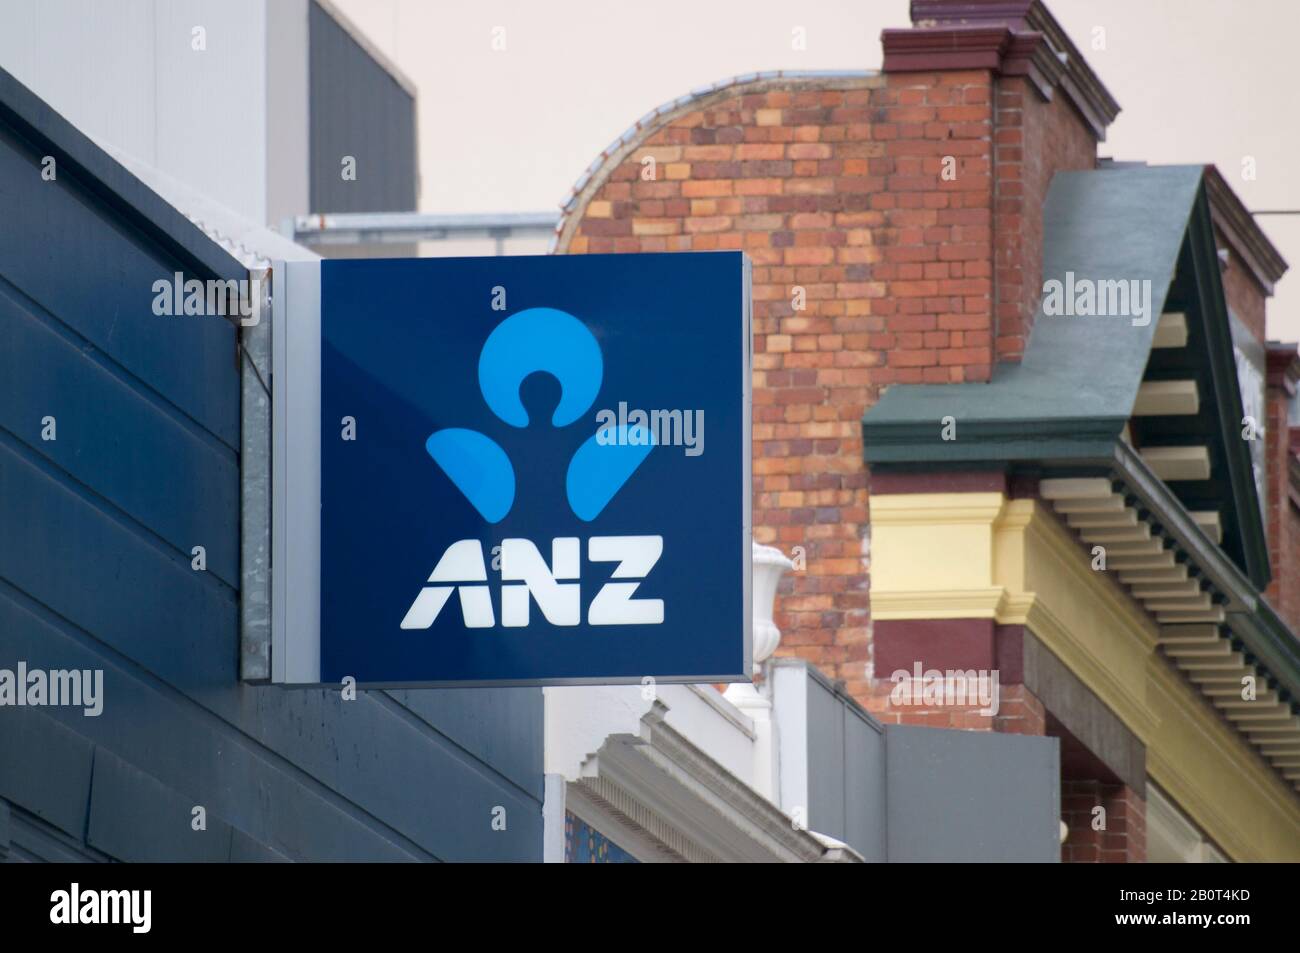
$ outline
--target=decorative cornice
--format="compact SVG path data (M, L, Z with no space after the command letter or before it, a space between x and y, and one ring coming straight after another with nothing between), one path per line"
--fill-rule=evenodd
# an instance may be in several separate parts
M878 547L871 594L873 617L880 621L908 620L991 619L998 624L1022 624L1147 747L1149 773L1175 795L1179 803L1238 859L1277 859L1278 846L1240 825L1236 798L1267 805L1275 829L1300 810L1280 777L1218 713L1196 686L1179 676L1160 651L1161 627L1111 573L1095 571L1073 532L1042 500L1007 500L993 524L993 551L986 565L981 554L977 562L991 572L983 589L979 578L962 578L958 588L941 588L957 579L932 572L885 572L889 559L914 568L923 564L927 547L941 546L958 537L942 535L953 528L945 514L960 510L962 493L945 500L935 495L915 494L910 507L903 497L892 498L886 508L913 518L888 548ZM1289 669L1276 632L1248 631L1245 625L1281 627L1274 614L1264 605L1256 622L1248 582L1237 574L1239 598L1228 624L1256 658L1252 665L1275 674ZM1205 740L1207 757L1220 760L1244 784L1221 787L1216 774L1187 753L1194 734ZM935 533L914 533L920 511L929 508ZM1154 514L1166 510L1145 485L1137 494ZM875 578L896 580L893 590L876 590Z
M1213 164L1206 166L1204 180L1210 204L1211 217L1214 226L1232 247L1232 251L1243 261L1267 294L1273 295L1275 284L1289 268L1288 264L1257 223L1253 216Z
M1254 749L1234 743L1237 739L1234 731L1194 689L1170 666L1153 664L1148 667L1149 688L1160 691L1188 716L1188 722L1194 724L1205 740L1205 745L1230 763L1234 773L1251 781L1256 791L1280 812L1294 811L1294 798L1288 786ZM1261 860L1258 842L1249 835L1240 815L1205 795L1198 784L1188 777L1185 764L1177 759L1167 757L1159 746L1147 746L1147 773L1209 831L1213 832L1216 841L1238 860ZM1197 703L1179 702L1193 695Z
M872 619L896 621L924 619L992 619L1001 622L1006 612L1008 592L1000 586L991 588L964 590L939 588L913 591L885 591L872 589L871 598ZM1019 619L1009 617L1006 621L1015 622Z
M1044 98L1049 100L1059 87L1101 141L1120 107L1056 20L1038 0L957 0L913 0L911 6L912 30L883 30L884 73L897 72L966 69L989 69L1005 76L1026 76Z
M985 69L1001 71L1005 54L1013 37L1012 31L1004 27L970 27L950 29L886 29L882 31L883 69L884 73L954 70L976 70Z
M578 782L588 808L599 808L605 816L618 822L618 831L605 831L616 839L623 834L640 839L642 852L650 842L661 844L670 852L665 859L736 862L862 862L856 852L796 825L782 810L730 773L665 721L666 708L657 701L641 720L640 735L611 734L598 751L584 762Z
M942 524L991 524L1002 511L1006 498L999 492L972 492L968 493L923 493L888 495L873 497L871 501L871 517L873 525Z

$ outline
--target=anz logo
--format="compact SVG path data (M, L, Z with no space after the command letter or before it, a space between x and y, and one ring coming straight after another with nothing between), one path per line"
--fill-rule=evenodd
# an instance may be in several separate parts
M592 406L603 380L603 358L597 340L582 322L562 310L534 307L510 316L495 328L483 346L478 363L479 389L488 408L507 425L523 429L530 421L519 395L520 384L531 374L544 371L559 380L562 395L550 421L557 429L577 422ZM504 539L499 551L501 580L500 619L503 627L528 626L534 600L546 621L555 626L578 626L582 621L580 582L582 540L575 536L551 539L549 566L535 542L518 538ZM425 444L428 454L488 524L500 523L513 508L517 479L510 457L493 438L472 429L448 428L430 434ZM632 598L662 555L663 536L595 536L587 539L587 561L617 563L611 578L589 603L586 622L590 625L662 624L664 617L663 600ZM654 433L638 424L618 427L618 441L599 441L596 432L578 447L568 465L565 484L568 506L578 519L587 523L597 518L656 445ZM448 546L403 618L400 628L418 630L430 628L456 592L464 624L468 629L496 626L482 542L465 538Z

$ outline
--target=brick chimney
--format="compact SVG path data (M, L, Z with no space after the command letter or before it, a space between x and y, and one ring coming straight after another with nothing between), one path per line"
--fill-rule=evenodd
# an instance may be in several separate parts
M995 107L989 120L993 171L991 186L995 360L1020 360L1040 296L1042 281L1042 206L1054 172L1095 167L1096 146L1120 109L1064 31L1039 0L911 0L912 29L886 29L882 35L885 74L937 74L976 70L988 77Z
M1273 577L1265 595L1293 630L1300 630L1300 488L1294 475L1300 468L1300 427L1290 426L1290 411L1300 384L1300 357L1295 343L1268 342L1266 349L1266 507L1265 518Z

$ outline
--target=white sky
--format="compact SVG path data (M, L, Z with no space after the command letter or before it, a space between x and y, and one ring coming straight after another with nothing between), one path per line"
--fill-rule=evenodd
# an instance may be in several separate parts
M333 0L418 85L422 210L432 212L553 210L600 151L650 109L701 86L736 74L769 69L879 69L881 28L910 26L905 0L609 0ZM1300 129L1293 45L1300 26L1298 0L1049 0L1048 5L1123 108L1099 154L1156 163L1215 163L1251 209L1300 209ZM1288 272L1269 304L1269 335L1288 340L1300 339L1300 279ZM1259 219L1284 256L1300 271L1300 215ZM806 29L807 50L793 51L790 36L797 25ZM1243 181L1242 161L1254 156L1258 178ZM495 27L505 27L506 50L491 49ZM1095 29L1104 30L1104 49L1093 49Z

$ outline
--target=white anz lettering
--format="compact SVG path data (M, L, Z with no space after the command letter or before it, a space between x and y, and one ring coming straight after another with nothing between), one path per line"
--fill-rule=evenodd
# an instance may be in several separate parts
M534 543L526 539L504 539L500 547L501 593L501 624L506 627L525 627L529 624L531 603L535 601L546 621L555 626L578 626L581 621L581 540L575 536L552 539L549 567ZM613 536L588 539L588 561L618 563L609 580L596 594L588 608L588 625L663 624L665 607L662 599L633 599L634 594L663 554L662 536ZM402 630L430 629L455 591L459 592L462 617L466 628L489 628L496 625L489 589L482 542L469 538L449 545L401 621Z

